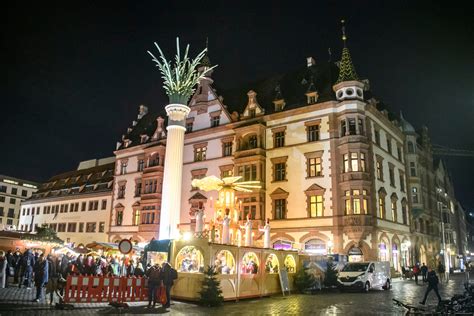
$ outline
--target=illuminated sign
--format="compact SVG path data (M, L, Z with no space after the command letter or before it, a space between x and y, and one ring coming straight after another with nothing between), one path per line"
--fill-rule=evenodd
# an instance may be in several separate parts
M24 182L23 186L36 189L37 187L37 186L25 183Z
M7 179L3 179L3 182L7 183L12 184L18 185L18 182L11 180Z

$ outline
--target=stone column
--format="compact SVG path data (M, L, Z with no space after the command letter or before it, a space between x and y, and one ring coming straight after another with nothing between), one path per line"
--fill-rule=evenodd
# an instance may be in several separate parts
M159 234L159 240L170 239L176 239L179 235L178 225L180 221L182 176L184 140L186 118L190 111L188 106L181 104L170 104L165 107L168 117L166 149L164 171L163 184Z

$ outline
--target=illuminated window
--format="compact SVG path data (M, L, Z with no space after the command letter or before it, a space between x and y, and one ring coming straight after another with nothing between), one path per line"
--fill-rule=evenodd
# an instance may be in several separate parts
M133 225L138 226L140 222L140 213L139 209L136 209L134 210Z
M105 222L100 222L99 224L99 228L98 232L102 233L105 232Z
M365 154L364 153L360 153L360 167L362 172L365 172L366 170Z
M127 162L123 161L122 160L120 167L120 175L122 175L126 174L127 170Z
M324 209L323 202L323 196L321 195L317 195L313 196L310 196L310 217L319 217L323 216L323 207Z
M256 274L258 273L259 265L259 261L257 255L253 252L248 252L246 253L245 253L242 259L241 266L241 274Z
M202 161L206 160L206 155L207 147L197 147L196 149L195 147L194 160L195 161Z
M359 197L360 193L360 191L358 190L353 190L353 197L354 195L352 206L353 214L361 214L361 206Z
M179 272L195 273L199 273L204 271L204 259L202 254L196 247L192 246L184 246L178 253L176 260L176 267Z
M232 253L226 250L222 250L217 253L216 258L214 263L217 273L224 274L235 274L236 272L236 268L234 256L233 257Z
M322 174L321 162L321 158L319 157L315 157L317 158L308 158L307 162L308 166L308 177L312 177L321 176Z
M269 254L265 262L265 272L269 274L277 274L279 271L279 262L277 256L274 254Z
M392 214L392 219L395 223L397 220L397 200L394 198L393 197L391 202Z
M352 153L350 154L351 160L351 170L354 171L359 171L358 156L358 154L356 153Z
M382 160L377 160L376 165L376 167L377 179L383 181L383 164Z
M349 172L349 154L344 154L343 157L343 172Z
M345 200L345 214L347 215L351 213L351 206L350 191L348 190L346 191L345 192L345 196L349 198L346 198Z
M385 196L379 193L379 217L383 219L385 218Z
M116 226L120 226L122 225L123 217L123 210L117 210L116 213Z

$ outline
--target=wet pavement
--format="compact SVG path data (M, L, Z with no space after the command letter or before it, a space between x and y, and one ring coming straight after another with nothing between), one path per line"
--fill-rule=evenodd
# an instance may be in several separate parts
M150 310L145 308L146 303L142 302L136 303L130 303L130 307L126 309L116 309L103 303L85 304L75 304L75 309L71 311L56 310L45 303L33 303L34 289L28 290L15 287L0 290L0 315L86 315L109 314L159 314L182 315L253 315L388 315L404 315L405 309L393 304L392 297L405 303L418 306L418 303L423 297L427 285L417 284L412 280L393 279L392 290L387 291L379 290L372 290L368 293L341 293L337 291L328 291L318 292L313 295L302 295L298 294L287 296L275 296L267 298L245 300L237 302L226 302L223 307L213 308L206 308L183 302L174 302L169 311L158 308ZM463 293L464 274L451 275L451 280L447 283L439 286L442 299L448 299L455 294ZM432 291L427 301L427 310L434 310L437 304L437 298Z

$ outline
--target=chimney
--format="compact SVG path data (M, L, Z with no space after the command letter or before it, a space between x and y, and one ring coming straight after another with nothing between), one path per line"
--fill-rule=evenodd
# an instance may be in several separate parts
M308 68L315 65L315 60L314 58L310 56L311 57L307 57L307 66Z

